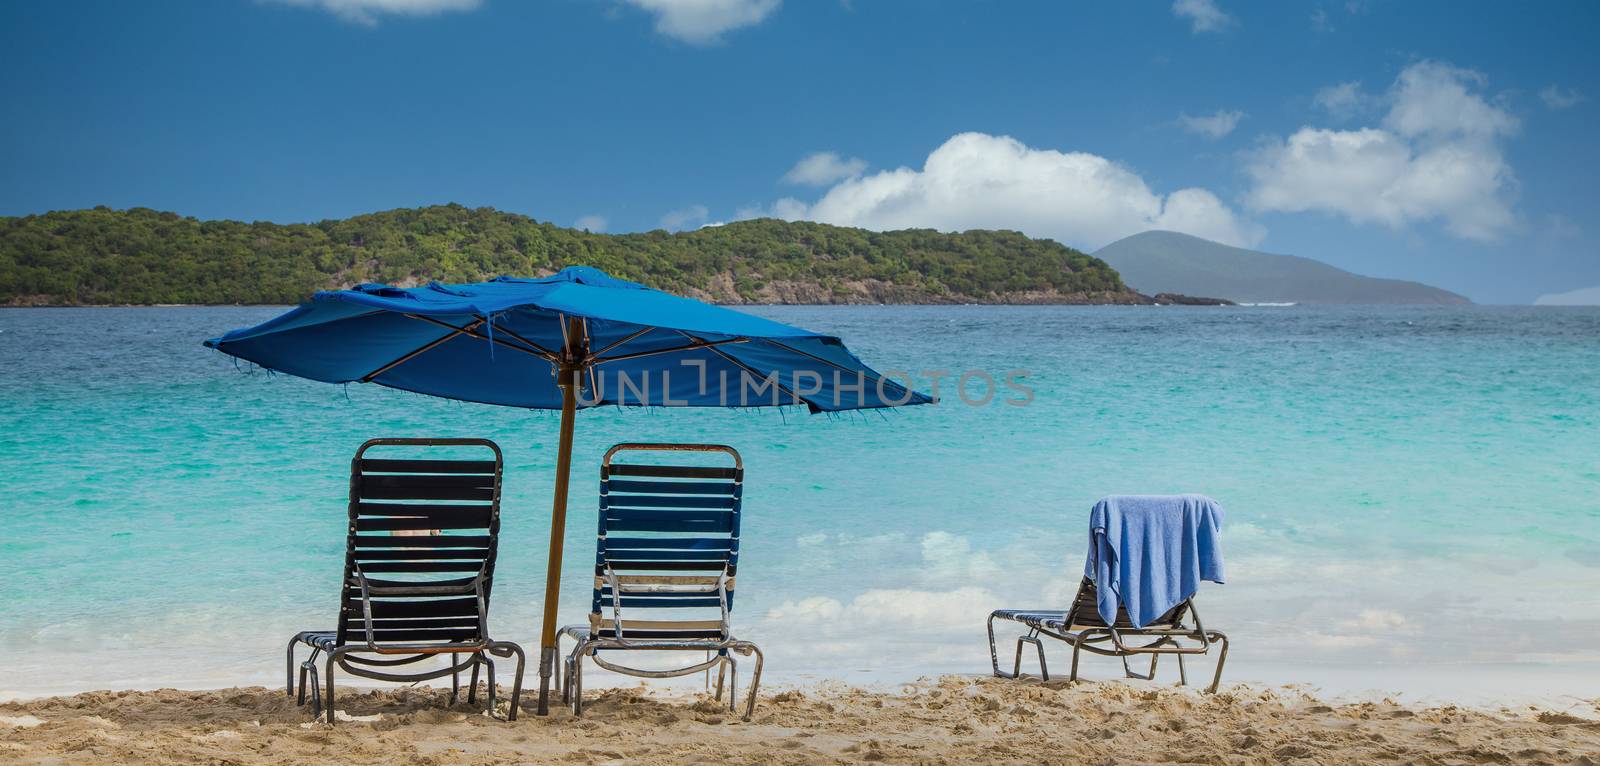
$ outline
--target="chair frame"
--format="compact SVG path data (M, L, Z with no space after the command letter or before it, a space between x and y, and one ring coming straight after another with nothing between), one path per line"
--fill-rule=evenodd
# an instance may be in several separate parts
M1065 612L1045 610L996 610L988 617L987 628L993 675L1002 678L1020 678L1024 643L1033 645L1037 653L1041 680L1050 680L1041 636L1069 643L1073 650L1069 681L1077 682L1081 651L1122 659L1125 677L1153 681L1161 655L1176 655L1179 671L1179 685L1188 685L1184 656L1208 654L1211 644L1220 644L1214 676L1205 692L1214 693L1219 686L1229 647L1227 635L1205 629L1191 596L1143 628L1134 628L1120 604L1115 625L1107 625L1099 613L1095 582L1086 577L1081 583L1071 608ZM1000 670L994 624L998 620L1022 622L1030 629L1017 638L1012 672ZM1147 673L1134 672L1127 659L1137 655L1150 655L1150 667ZM1127 639L1155 639L1146 643L1129 643ZM1185 624L1185 616L1192 618L1193 627Z
M451 706L458 700L461 671L470 670L467 702L475 705L480 668L487 672L487 710L492 716L496 706L495 663L491 657L516 658L512 700L506 720L516 721L526 657L519 644L489 639L487 621L489 594L497 548L503 460L500 448L491 440L471 438L377 438L363 443L352 460L346 560L338 631L302 631L289 640L286 654L287 692L302 707L310 699L314 717L325 712L328 724L335 724L335 667L342 668L350 675L382 681L413 683L450 676L452 680ZM494 454L494 486L489 508L490 515L488 552L477 574L460 584L374 585L357 561L356 538L361 499L362 460L368 449L381 446L484 446ZM418 643L376 643L372 600L374 596L473 596L477 601L477 640ZM442 654L453 654L448 667L410 673L394 672L390 669L411 664ZM348 604L350 595L360 596L363 642L351 642ZM298 689L296 683L296 649L303 644L311 649L309 656L298 665ZM318 678L317 660L324 654L326 698ZM332 635L333 647L328 649L328 636Z
M611 618L607 621L601 612L591 612L588 625L573 625L562 628L557 638L571 638L576 644L563 663L558 663L554 675L564 703L570 704L575 717L583 714L583 660L587 658L608 671L643 678L672 678L717 668L715 698L721 701L726 680L728 710L737 710L737 661L732 654L756 658L742 721L752 717L765 657L756 643L734 638L730 626L730 592L735 584L735 564L733 560L717 575L620 575L605 561L598 562L594 588L611 587ZM694 623L693 627L718 631L720 639L690 639L628 638L621 600L624 593L674 592L716 594L721 606L720 620ZM660 670L627 667L597 656L599 650L686 651L705 651L708 659L682 667ZM724 445L661 443L621 443L608 449L601 466L602 487L606 486L616 454L629 451L674 452L722 452L734 460L734 485L739 488L743 479L742 458L734 448ZM603 503L598 526L602 541L606 533ZM738 538L738 509L731 536L736 545ZM615 637L598 636L602 629L614 630Z

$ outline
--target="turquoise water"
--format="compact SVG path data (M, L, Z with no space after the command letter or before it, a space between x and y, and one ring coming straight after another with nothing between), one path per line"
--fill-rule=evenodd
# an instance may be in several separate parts
M1508 308L772 307L755 313L841 336L877 369L1027 371L1036 397L1026 406L964 407L946 382L942 405L830 419L797 411L589 411L579 415L563 621L579 621L586 610L596 467L605 447L622 440L716 441L744 452L748 485L737 628L768 647L770 668L781 674L832 676L987 670L982 617L995 606L1058 606L1070 597L1081 567L1087 509L1109 492L1205 492L1224 503L1229 584L1205 589L1200 603L1208 625L1230 632L1238 665L1326 662L1399 665L1521 662L1580 663L1600 658L1600 376L1600 310ZM504 447L508 464L493 632L532 645L542 590L556 421L554 414L446 402L369 386L333 386L243 370L199 341L279 313L274 307L0 310L0 654L7 668L0 692L276 681L283 643L294 631L331 624L341 563L349 455L372 436L489 436Z

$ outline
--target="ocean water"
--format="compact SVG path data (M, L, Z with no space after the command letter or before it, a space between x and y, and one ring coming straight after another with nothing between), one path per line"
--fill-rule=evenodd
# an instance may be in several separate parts
M1063 607L1081 573L1088 508L1105 493L1205 492L1225 505L1228 584L1203 588L1199 603L1207 625L1232 635L1231 679L1267 671L1318 683L1337 673L1436 670L1439 679L1493 666L1593 673L1600 627L1600 310L1539 308L765 307L754 312L842 337L877 369L1025 371L1035 398L1025 406L965 406L946 379L941 405L831 418L797 411L597 410L579 414L562 619L577 623L586 613L596 470L605 447L624 439L731 443L743 452L748 474L736 631L766 645L769 673L781 678L905 679L932 672L988 672L983 617L994 607ZM0 693L279 681L283 644L294 631L332 625L341 563L349 455L373 436L488 436L504 447L507 472L492 632L534 646L541 600L557 416L547 413L448 402L370 386L333 386L243 369L199 341L280 313L278 307L0 310ZM1115 676L1115 662L1087 662L1089 675Z

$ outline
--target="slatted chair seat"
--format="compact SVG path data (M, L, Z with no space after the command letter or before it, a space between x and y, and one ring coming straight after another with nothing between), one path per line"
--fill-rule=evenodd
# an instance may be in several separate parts
M576 714L582 715L582 667L585 657L608 670L640 677L658 678L686 675L715 667L718 671L717 695L721 697L725 672L730 676L729 706L735 705L732 689L737 665L731 653L756 654L756 663L745 714L747 720L753 710L763 659L757 646L732 636L727 619L733 606L738 563L743 474L742 461L734 449L722 445L620 444L608 451L601 468L597 542L591 608L588 625L565 627L560 633L577 644L566 660L566 683L560 686ZM603 655L640 650L703 650L711 654L705 661L667 670L650 670L625 666ZM615 461L623 453L720 453L732 458L733 466L663 465Z
M362 445L352 462L348 509L347 544L337 629L301 632L290 641L288 653L289 693L295 695L295 650L300 644L312 648L311 656L300 664L298 703L305 704L308 690L314 708L325 708L329 724L334 722L334 667L364 678L411 683L451 676L453 704L463 669L471 672L467 701L475 703L480 667L488 670L488 706L495 709L494 656L517 659L509 719L516 719L525 656L518 644L490 639L487 624L498 539L502 460L498 445L483 439L374 439ZM387 454L391 448L411 451L478 448L493 459L465 459L366 457L375 448ZM394 669L441 655L449 656L449 666L404 672ZM317 656L326 655L326 700L317 679Z

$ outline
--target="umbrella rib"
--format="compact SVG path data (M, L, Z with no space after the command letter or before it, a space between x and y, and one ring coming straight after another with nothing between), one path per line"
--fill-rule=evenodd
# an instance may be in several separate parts
M750 374L763 379L768 379L756 370L748 365L717 348L708 348L711 352L721 357ZM773 384L782 392L789 395L796 402L814 406L813 404L782 384L777 378L782 376L775 376L772 380Z
M469 334L485 321L478 319L460 328L451 327L451 332L391 361L359 379L363 383L370 382L378 376L462 334Z
M556 353L520 335L506 327L501 326L499 331L537 351L548 359L553 361L557 357Z
M591 363L596 364L639 358L656 355L702 349L708 349L716 346L734 343L743 343L748 342L750 338L741 337L717 341L706 341L695 339L693 343L681 346L655 350L637 352L602 358L593 358Z
M655 329L653 326L648 326L606 346L599 350L590 354L590 362L596 358Z
M404 316L449 328L459 333L483 340L544 359L552 363L557 363L558 359L544 352L508 342L498 338L491 338L473 331L468 331L445 322L427 316L407 313Z

